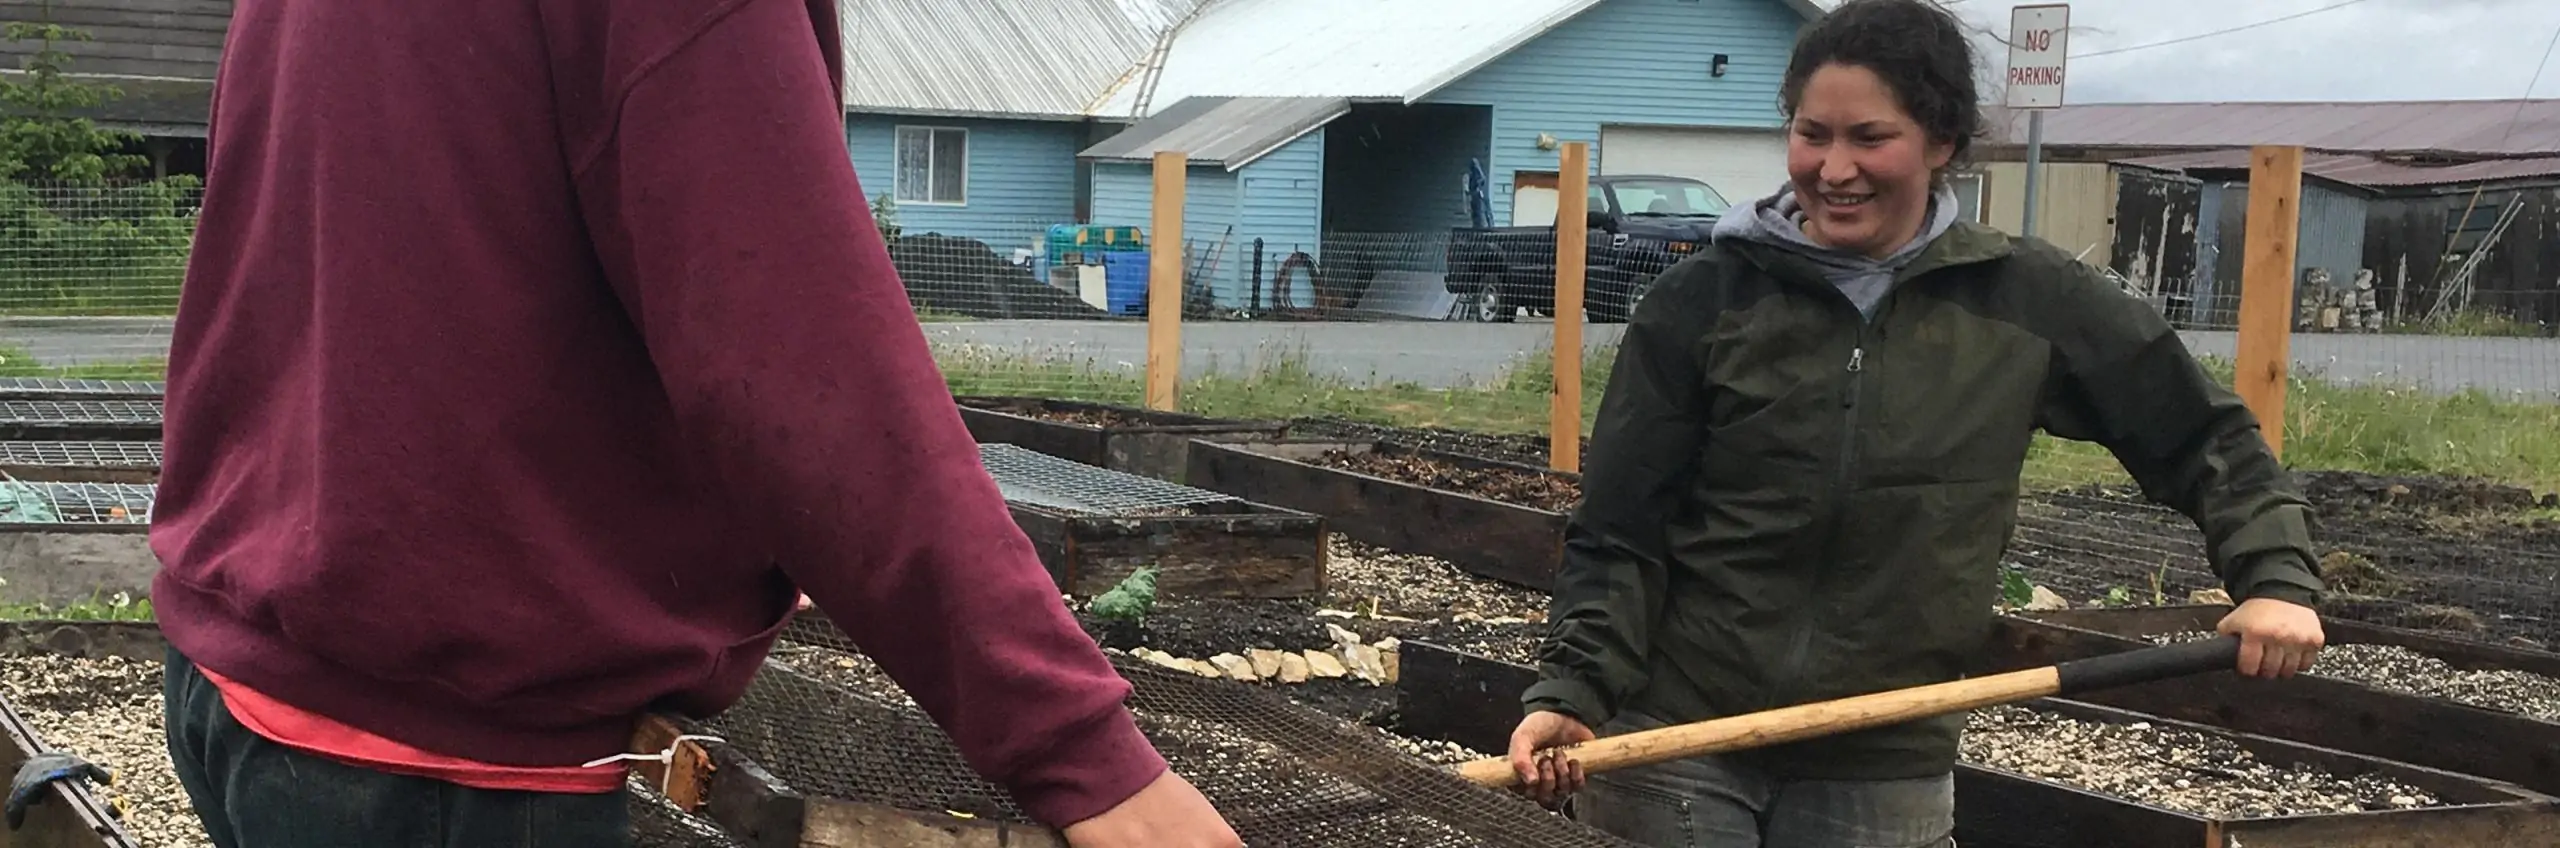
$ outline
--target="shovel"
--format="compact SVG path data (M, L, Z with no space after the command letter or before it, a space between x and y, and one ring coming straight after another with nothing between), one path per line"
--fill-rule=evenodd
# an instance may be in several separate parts
M2226 635L2212 639L2099 656L2013 672L1876 693L1616 735L1540 752L1540 756L1563 756L1580 765L1585 775L1694 757L1769 746L2044 697L2069 695L2237 667L2240 637ZM1521 782L1506 756L1467 761L1458 771L1466 779L1488 787L1509 788Z

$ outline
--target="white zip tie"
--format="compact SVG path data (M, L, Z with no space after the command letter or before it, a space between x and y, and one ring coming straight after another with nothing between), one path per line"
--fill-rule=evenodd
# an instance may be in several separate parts
M666 749L656 753L621 753L584 763L582 768L594 768L620 761L645 761L671 764L674 753L688 740L718 743L725 743L724 739L716 736L681 734L674 738ZM663 773L659 790L663 795L669 792L674 771L671 766Z

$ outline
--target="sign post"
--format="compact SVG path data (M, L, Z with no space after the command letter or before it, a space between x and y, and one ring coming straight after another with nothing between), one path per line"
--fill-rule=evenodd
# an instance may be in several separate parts
M2010 109L2027 111L2029 119L2021 235L2035 236L2040 209L2043 121L2046 112L2063 106L2070 7L2067 3L2014 6L2010 31L2008 68L2004 80L2005 105Z

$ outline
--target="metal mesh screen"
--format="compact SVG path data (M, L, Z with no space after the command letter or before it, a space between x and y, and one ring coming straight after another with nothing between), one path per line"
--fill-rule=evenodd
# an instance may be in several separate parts
M1630 844L1547 812L1505 791L1484 788L1401 753L1373 730L1341 722L1250 686L1195 677L1116 655L1114 662L1136 690L1131 703L1142 729L1180 774L1202 790L1252 846L1540 846L1620 846ZM973 773L939 728L831 624L814 616L793 624L740 704L703 725L802 793L918 811L954 811L992 820L1028 822L1004 792Z
M17 498L0 497L0 522L79 523L148 523L156 497L156 485L108 483L10 481L6 485L17 490L0 494L31 494L44 502L53 517L28 514L30 505Z
M0 441L0 464L73 467L158 467L162 460L161 445L154 442L78 442Z
M161 401L57 401L9 400L0 402L0 422L26 424L85 423L97 422L118 423L156 423L162 420L163 406Z
M1237 501L1230 496L1136 475L1111 471L1006 444L981 444L981 459L1008 501L1080 514L1119 515Z
M117 396L159 395L164 393L164 384L155 381L47 378L35 377L0 378L0 395L30 393Z

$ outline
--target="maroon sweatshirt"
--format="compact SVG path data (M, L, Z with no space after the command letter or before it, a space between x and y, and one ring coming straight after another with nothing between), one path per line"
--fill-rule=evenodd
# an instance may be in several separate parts
M448 0L420 4L238 0L214 97L208 189L173 340L163 473L151 541L166 566L153 586L166 634L189 658L270 696L427 750L503 764L569 765L626 750L635 715L654 707L708 714L734 702L804 590L945 727L969 762L1057 826L1107 810L1165 768L1124 707L1127 687L1074 622L979 461L874 226L844 145L835 0Z

